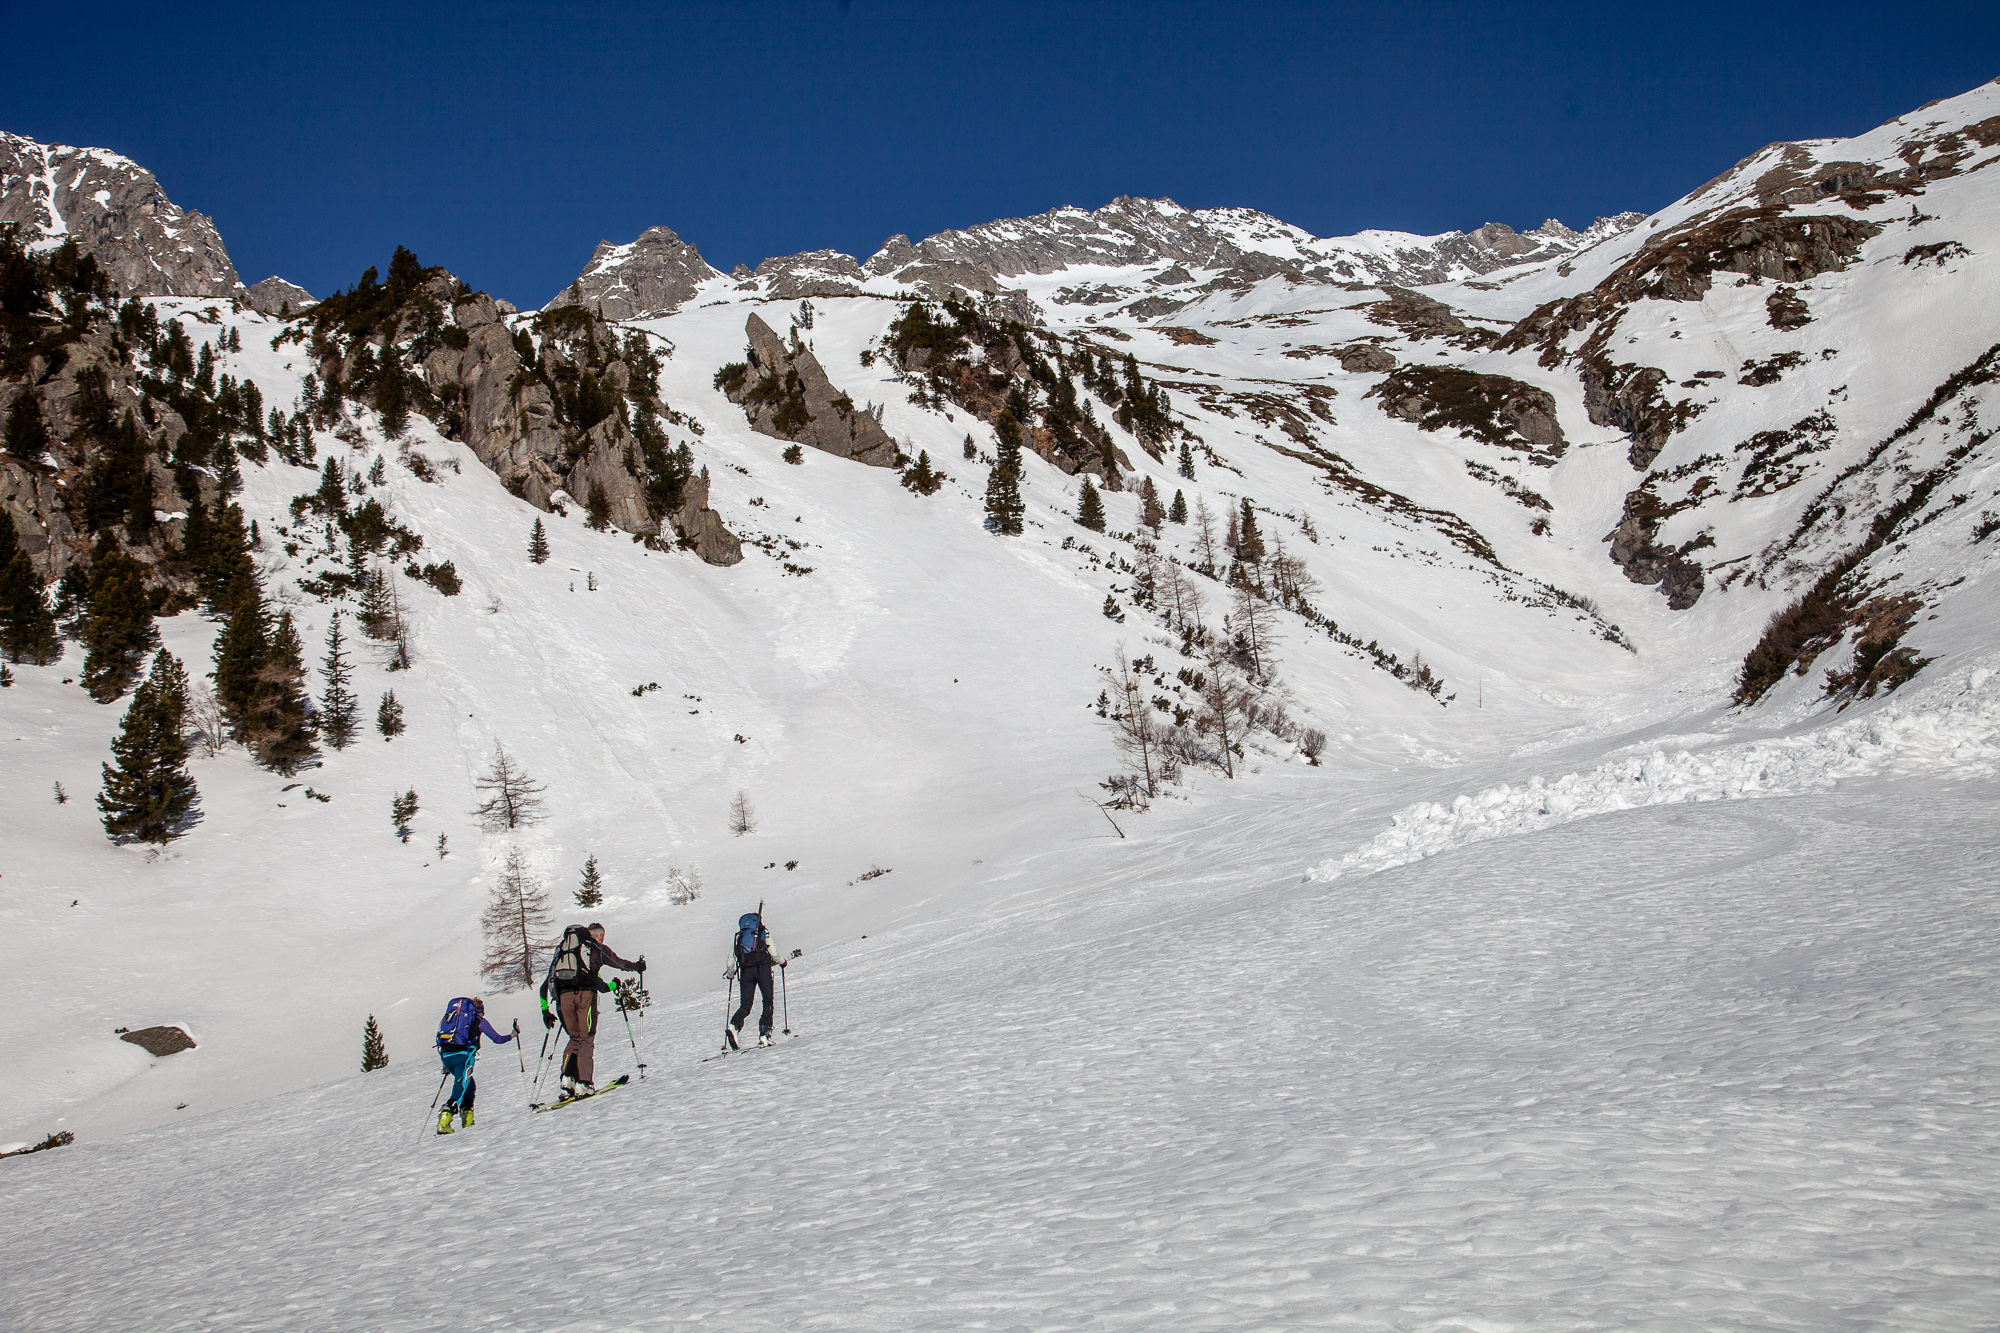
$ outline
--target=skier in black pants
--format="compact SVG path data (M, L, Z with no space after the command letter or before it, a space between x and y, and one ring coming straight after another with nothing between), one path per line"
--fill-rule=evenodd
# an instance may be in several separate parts
M774 1011L772 966L783 968L802 953L795 949L788 959L774 948L760 912L746 914L739 919L739 928L732 946L732 960L725 972L725 978L735 978L739 981L741 1002L725 1029L725 1048L732 1050L741 1048L738 1036L758 994L762 995L762 1010L759 1017L758 1046L770 1046Z

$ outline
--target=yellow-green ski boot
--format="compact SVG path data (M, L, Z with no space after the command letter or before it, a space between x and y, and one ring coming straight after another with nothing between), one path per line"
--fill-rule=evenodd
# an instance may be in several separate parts
M461 1128L471 1128L474 1123L474 1111L472 1107L468 1106L462 1112L460 1116L460 1122Z
M446 1108L440 1115L436 1132L441 1135L453 1133L453 1128L451 1122L454 1113L452 1109Z

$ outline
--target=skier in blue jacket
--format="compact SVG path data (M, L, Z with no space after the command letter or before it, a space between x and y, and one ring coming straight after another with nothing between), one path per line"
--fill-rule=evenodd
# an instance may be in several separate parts
M508 1034L495 1030L485 1018L483 997L471 997L469 1012L460 1016L459 1000L447 1011L445 1023L437 1040L443 1071L454 1079L451 1097L441 1113L437 1128L439 1134L451 1134L454 1114L460 1118L462 1128L473 1126L476 1089L473 1069L482 1033L497 1045L509 1043L518 1037L518 1021Z

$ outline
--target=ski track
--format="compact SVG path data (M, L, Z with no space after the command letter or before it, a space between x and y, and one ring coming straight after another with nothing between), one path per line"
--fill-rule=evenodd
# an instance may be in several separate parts
M1984 1323L1999 1296L2000 1238L1987 1205L2000 1181L2000 1129L1992 1119L1996 954L1990 846L1966 837L2000 789L1887 778L1787 799L1633 809L1330 884L1274 880L1268 842L1300 810L1237 814L1191 859L1172 841L1138 848L1138 867L1080 855L1068 892L944 939L838 944L795 968L793 1024L808 1035L770 1059L713 1062L714 994L649 1015L649 1079L602 1103L538 1118L523 1111L513 1052L484 1052L480 1124L444 1140L421 1132L434 1076L428 1059L177 1126L9 1162L0 1315L18 1328L645 1329L709 1324L761 1328L1964 1329ZM631 1068L621 1027L599 1042L608 1075Z
M1933 685L1859 717L1802 734L1721 745L1698 751L1653 749L1548 781L1536 776L1523 783L1502 783L1444 803L1418 802L1392 817L1391 826L1361 847L1309 869L1307 878L1324 881L1377 872L1470 843L1522 834L1581 819L1644 806L1792 795L1883 772L1928 772L1945 777L1991 777L2000 763L2000 689L1992 688L1993 670L1978 668L1943 687Z

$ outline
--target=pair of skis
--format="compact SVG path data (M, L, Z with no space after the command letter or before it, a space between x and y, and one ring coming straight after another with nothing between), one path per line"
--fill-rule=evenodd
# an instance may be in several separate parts
M590 1093L579 1096L564 1097L550 1103L531 1105L535 1113L541 1113L569 1106L601 1096L614 1089L627 1085L630 1081L630 1075L621 1075L612 1081Z

